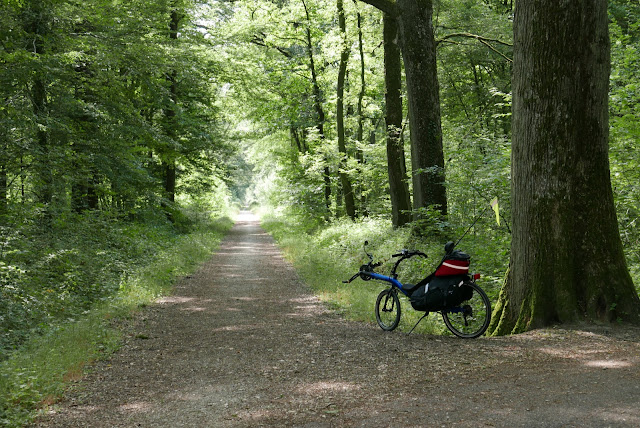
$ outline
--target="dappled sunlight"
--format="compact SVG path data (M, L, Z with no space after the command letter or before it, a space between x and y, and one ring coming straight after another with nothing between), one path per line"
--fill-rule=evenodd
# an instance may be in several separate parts
M291 417L303 414L312 415L316 417L324 418L328 415L336 413L336 404L332 402L328 404L321 399L329 398L339 402L342 395L348 396L354 392L363 389L360 385L351 382L333 381L318 381L320 382L303 383L291 389L291 394L279 399L272 399L269 406L249 407L236 413L233 417L250 426L289 426L292 422ZM321 423L317 426L341 426L332 424L326 425Z
M141 401L136 401L138 402L125 403L119 406L119 410L130 412L147 412L151 410L153 406L149 402Z
M173 295L175 296L169 296L163 297L157 300L157 302L162 304L165 303L173 303L178 304L191 302L197 299L190 297L179 296Z
M206 299L200 298L188 297L173 295L175 296L168 296L158 299L158 303L162 304L166 304L187 305L179 310L186 311L192 311L197 312L209 310L208 306L213 300L208 298Z
M232 250L226 249L222 249L218 251L218 255L231 256L246 257L248 253L256 253L263 256L280 257L281 253L276 250L264 250L258 249L250 250L246 250L243 252L237 252Z
M602 426L611 426L611 421L612 421L625 426L631 426L640 427L640 407L629 408L620 407L611 409L598 411L597 417L602 421Z
M219 277L224 278L237 278L245 276L243 274L231 273L227 273L219 275Z
M618 342L613 338L603 335L587 331L561 330L561 334L544 332L543 337L538 336L538 339L550 339L546 345L536 348L541 354L548 355L569 362L575 362L587 368L604 369L627 369L640 366L640 355L630 358L620 358L616 351ZM587 338L588 342L584 342L579 346L567 347L565 342L577 339L583 340Z
M249 331L255 331L262 327L256 324L245 324L241 325L237 324L233 325L223 326L218 328L214 328L209 330L211 332L228 332Z
M588 361L583 364L589 367L602 368L606 369L609 368L613 369L620 368L626 368L631 367L634 365L628 361L618 360L594 360L592 361Z
M320 302L315 296L307 296L303 297L291 299L287 301L294 304L293 310L296 310L285 315L288 317L299 318L303 318L315 316L329 312Z
M302 304L319 303L318 297L311 295L308 296L300 297L287 300L290 302Z
M298 393L316 396L323 395L328 392L342 392L358 390L362 387L358 385L350 382L330 381L321 381L319 382L302 384L296 389Z
M296 306L296 312L287 313L286 316L293 318L306 318L316 316L327 312L327 310L317 305L309 305L305 306Z
M184 311L197 312L203 312L209 310L209 308L202 307L196 306L193 306L189 307L183 308L180 310Z
M544 354L569 361L576 361L587 367L607 369L624 369L639 365L637 359L634 361L615 359L608 356L612 351L608 349L573 349L569 352L565 349L549 347L541 347L537 350Z

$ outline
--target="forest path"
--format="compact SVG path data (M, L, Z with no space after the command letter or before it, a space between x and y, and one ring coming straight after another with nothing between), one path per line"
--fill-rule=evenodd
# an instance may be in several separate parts
M504 427L565 427L640 426L640 334L638 328L604 329L600 332L575 330L544 330L512 337L463 340L457 338L384 332L375 326L346 321L326 308L307 289L255 218L245 212L224 240L219 251L193 275L180 281L173 295L144 310L127 329L128 337L124 346L108 360L97 363L88 375L69 392L68 397L37 422L38 427L368 427L495 426Z

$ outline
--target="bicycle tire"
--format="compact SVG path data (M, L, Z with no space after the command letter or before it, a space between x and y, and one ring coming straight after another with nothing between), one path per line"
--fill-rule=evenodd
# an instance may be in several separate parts
M380 292L376 300L375 313L378 324L384 331L393 331L399 324L401 313L400 301L396 291L392 288L388 288Z
M466 284L473 289L472 297L455 308L444 310L441 313L445 324L450 331L455 335L461 338L476 338L484 334L488 327L491 320L491 306L489 298L483 290L474 282L469 282Z

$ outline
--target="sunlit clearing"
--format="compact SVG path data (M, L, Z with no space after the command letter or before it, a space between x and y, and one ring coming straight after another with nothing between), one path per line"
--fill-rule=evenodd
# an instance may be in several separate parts
M249 211L241 211L235 216L235 220L238 222L248 222L257 221L258 219L256 215Z

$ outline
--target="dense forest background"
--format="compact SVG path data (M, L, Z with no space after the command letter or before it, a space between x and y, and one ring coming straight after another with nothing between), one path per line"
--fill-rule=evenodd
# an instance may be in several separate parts
M400 81L401 118L397 127L387 127L387 92L383 12L361 1L265 0L211 1L185 0L3 0L0 14L0 359L5 359L35 333L76 318L117 295L127 278L165 251L173 251L180 239L216 229L212 221L243 205L259 206L274 235L304 236L306 256L348 261L340 267L357 266L361 242L368 238L383 256L401 247L420 247L438 255L444 241L460 236L496 196L500 202L501 225L492 214L482 215L461 246L472 255L475 268L484 273L489 293L495 300L509 262L510 232L511 79L513 51L513 0L434 0L433 22L442 127L446 216L438 205L395 212L389 174L399 173L409 193L415 189L411 177L424 172L413 163L405 79ZM609 1L612 70L610 78L610 166L617 214L627 262L637 288L640 284L640 82L640 5L632 0ZM388 156L390 132L401 143ZM406 275L425 271L422 265Z

